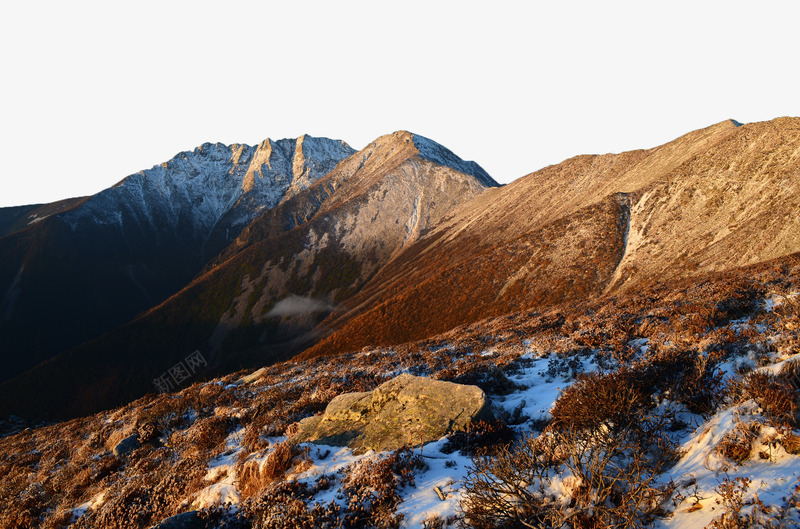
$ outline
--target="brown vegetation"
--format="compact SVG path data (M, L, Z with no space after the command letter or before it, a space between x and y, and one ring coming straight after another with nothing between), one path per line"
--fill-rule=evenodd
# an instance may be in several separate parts
M606 447L613 453L633 449L630 426L630 414L654 418L651 398L666 399L707 414L722 404L723 388L716 385L719 362L735 359L742 364L744 382L763 357L796 354L800 329L792 325L797 314L790 309L766 311L761 296L780 299L800 290L800 259L796 256L747 269L709 276L700 281L682 280L588 302L559 305L548 311L527 311L460 328L437 337L390 348L373 348L340 356L282 363L267 367L258 379L242 384L240 372L209 383L197 383L175 394L151 395L115 410L82 419L24 431L0 439L0 499L6 507L0 514L0 526L19 527L60 526L75 507L107 494L80 518L75 527L118 527L121 522L143 527L189 507L183 502L209 483L203 481L210 458L226 453L228 440L241 443L243 462L271 446L266 438L285 434L293 422L322 411L333 397L347 391L370 391L399 370L436 378L479 382L491 396L509 391L510 376L527 362L521 356L555 353L551 373L577 382L558 402L547 435L557 440L571 430L557 425L573 425L572 443L592 437L596 451ZM280 478L270 482L259 475L243 510L247 528L267 510L272 521L282 505L305 521L341 519L345 513L307 505L304 500L314 493ZM599 407L604 383L619 384L632 380L625 404L594 410L613 434L603 441L592 427L591 415L569 404L585 397ZM786 408L774 405L763 387L792 392L796 364L789 363L766 385L744 384L736 399L760 399L779 424L787 419ZM603 485L591 479L602 452L575 451L576 456L548 452L554 466L572 464L593 490L604 491ZM608 504L614 509L620 493L648 483L655 453L645 451L633 468L639 476L626 474L627 489L613 491ZM500 447L508 439L502 427L472 431L476 438L452 440L477 450L487 441ZM112 441L137 433L142 446L121 460L111 454ZM576 361L590 353L599 360L600 374L582 375ZM399 487L403 466L371 468ZM386 507L395 498L386 487L375 505L383 520L391 520ZM650 500L635 511L646 518L658 512L650 507L658 492L641 493ZM352 479L353 498L366 494L361 477ZM793 434L783 435L775 441L797 450ZM586 491L575 490L576 505L588 505ZM323 488L346 478L332 476L317 485ZM647 339L646 353L630 342ZM541 458L546 445L528 450ZM355 514L359 520L375 520L373 515ZM741 292L755 293L746 304L745 299ZM495 469L489 458L482 470ZM505 456L509 462L523 455ZM495 431L502 442L494 444Z

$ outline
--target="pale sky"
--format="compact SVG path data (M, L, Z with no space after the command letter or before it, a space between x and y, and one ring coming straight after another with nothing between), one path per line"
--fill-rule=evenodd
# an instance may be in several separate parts
M643 2L448 2L426 1L380 2L314 1L292 2L181 1L93 2L79 1L1 2L0 7L0 206L45 202L99 192L138 170L146 169L207 141L256 144L262 140L310 135L342 139L358 150L380 135L403 129L427 136L482 167L503 184L577 154L616 152L659 145L692 130L730 118L745 122L800 115L798 22L800 2Z

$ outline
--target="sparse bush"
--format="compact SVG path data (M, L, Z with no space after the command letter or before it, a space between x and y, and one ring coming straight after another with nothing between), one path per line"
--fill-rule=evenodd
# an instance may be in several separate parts
M530 437L513 447L501 447L491 456L484 455L475 457L465 479L461 506L468 524L476 529L497 529L505 527L538 527L555 526L553 522L560 518L568 500L564 498L560 499L548 495L546 491L559 464L554 458L555 449L548 438L536 438Z
M776 316L785 321L797 321L800 317L800 296L796 293L792 295L788 295L780 296L780 303L776 304L773 310Z
M161 436L167 446L172 446L173 434L184 429L190 425L190 399L180 395L173 395L165 394L160 396L151 404L137 412L136 424L137 432L140 428L145 437L139 441L154 441Z
M449 435L446 443L442 449L442 453L451 453L458 450L466 455L480 455L488 453L495 447L508 444L514 440L515 432L503 422L495 420L487 421L479 420L472 424L467 431L454 432Z
M462 363L457 366L455 372L449 376L440 376L439 378L461 384L472 385L476 385L488 394L501 395L505 395L521 388L509 379L499 367L492 365L488 366L474 362Z
M444 529L445 525L445 520L441 518L438 514L434 514L423 520L422 525L423 529Z
M766 529L777 529L790 526L785 524L788 522L793 526L796 522L794 516L789 515L790 504L797 499L797 488L784 506L767 506L755 495L749 499L745 499L745 495L750 487L751 481L748 477L736 477L732 480L726 477L716 490L720 496L716 503L723 505L725 511L714 519L707 527L707 529L744 529L754 527ZM790 521L790 517L794 519Z
M552 426L564 430L576 430L604 426L612 429L626 426L639 418L641 412L651 406L651 397L646 391L644 380L633 371L624 369L619 371L606 374L592 373L581 376L559 396L551 410Z
M465 483L465 498L462 505L467 520L480 529L520 526L583 527L634 526L649 521L661 512L661 505L671 492L671 486L655 484L655 480L677 456L676 445L664 433L674 418L669 410L653 411L651 398L633 371L623 370L614 373L585 375L560 395L551 412L554 420L539 438L532 437L510 449L500 448L495 455L475 458ZM565 482L570 479L571 485L567 498L550 497L546 492L556 474Z
M229 423L228 419L221 417L208 417L197 420L190 430L187 439L189 446L200 452L206 452L211 451L219 446L226 438L228 433Z
M722 373L718 368L722 352L704 354L683 349L669 348L657 351L644 368L644 377L649 380L653 391L658 390L672 401L684 404L692 412L708 416L714 412L722 401L724 387Z
M263 462L242 460L237 463L238 487L244 497L256 496L270 484L281 479L292 466L308 459L308 450L301 449L299 446L290 444L287 440L275 445Z
M271 486L258 499L252 508L255 513L252 525L252 529L314 529L321 526L320 521L311 510L309 510L305 501L311 495L304 484L293 482L279 482Z
M761 424L756 422L744 423L740 422L730 431L725 434L716 446L715 450L718 454L735 462L740 464L749 459L752 452L754 442L756 441L761 430Z
M751 399L755 401L772 421L779 425L784 424L794 427L800 426L800 406L797 401L800 397L800 391L797 387L795 375L796 365L784 368L777 376L761 371L752 372L732 380L729 384L729 389L735 401L740 401Z
M576 355L552 355L548 360L548 364L546 372L547 377L551 379L559 378L563 378L567 380L571 380L583 372L583 363L580 357Z
M243 509L246 516L252 520L252 527L263 529L286 529L332 527L361 528L381 528L394 529L400 526L403 517L395 511L401 500L399 490L407 486L413 486L413 474L426 466L422 459L406 450L400 450L386 457L361 460L344 469L341 484L342 498L345 502L344 508L340 503L334 502L324 505L309 506L308 502L316 492L329 488L334 477L323 476L312 487L298 482L276 481L266 486L259 496L244 504Z
M742 477L737 477L731 480L726 477L716 490L720 496L718 503L722 504L726 510L725 512L713 520L708 529L734 529L750 527L747 517L742 514L741 511L745 503L744 496L750 485L750 478Z
M672 485L659 485L654 482L677 458L677 447L664 433L672 417L653 413L648 415L642 414L640 424L629 423L628 427L615 430L607 430L601 427L576 431L561 431L555 433L559 449L566 454L565 466L579 481L579 485L573 492L572 496L579 511L569 515L602 526L632 526L649 521L663 513L661 506L671 493Z
M347 499L347 507L344 517L345 527L370 527L391 529L399 527L403 517L395 512L402 499L397 491L406 486L414 486L414 471L425 469L426 465L421 457L407 450L397 450L387 457L362 460L348 467L343 483L342 489Z

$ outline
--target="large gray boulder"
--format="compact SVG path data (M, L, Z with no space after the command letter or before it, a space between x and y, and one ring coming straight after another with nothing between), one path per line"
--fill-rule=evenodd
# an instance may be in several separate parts
M394 450L437 440L451 432L465 430L474 420L491 418L489 404L483 391L476 386L464 385L403 374L368 392L349 393L337 396L329 403L324 414L302 420L299 425L298 433L292 438L292 442L310 442L338 446L348 446L360 451L371 449L377 451Z

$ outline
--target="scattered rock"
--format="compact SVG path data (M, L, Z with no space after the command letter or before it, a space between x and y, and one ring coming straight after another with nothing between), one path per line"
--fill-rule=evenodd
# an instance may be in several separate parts
M232 383L238 385L249 384L255 382L260 379L260 378L269 371L263 367L248 375L243 376L237 380Z
M125 456L140 446L140 443L138 438L138 434L134 434L125 438L115 445L112 451L115 456L119 457L123 457Z
M163 520L149 529L204 529L208 526L201 518L199 515L199 511L191 511L172 516Z
M464 385L403 374L377 387L373 392L351 393L340 395L330 402L323 415L307 418L299 423L298 433L292 438L293 442L314 442L337 446L349 446L356 449L382 451L417 445L436 440L451 432L464 430L475 420L492 418L488 402L483 391L476 386Z

